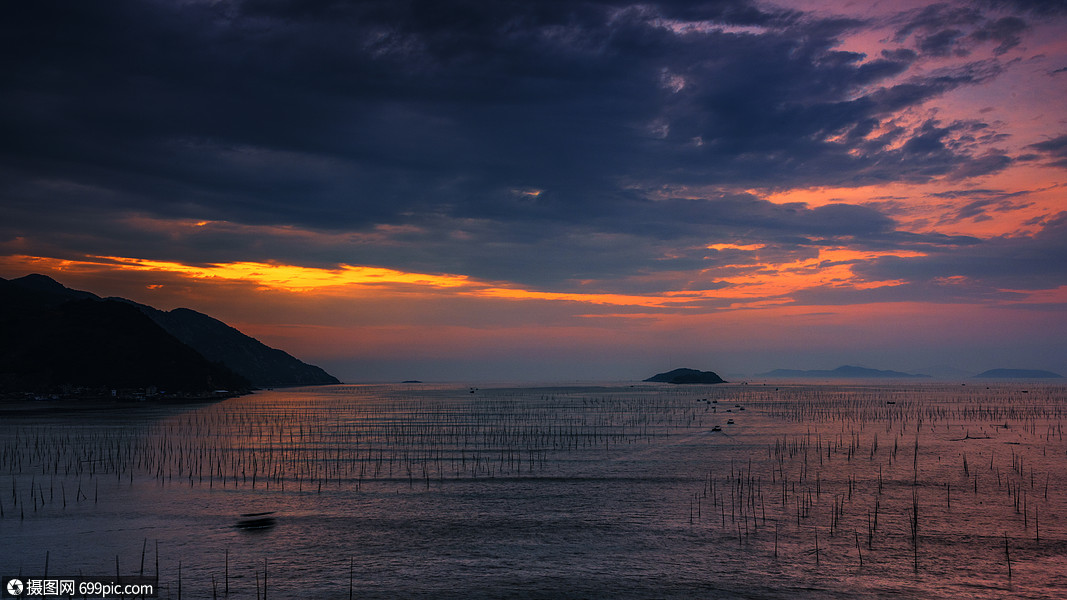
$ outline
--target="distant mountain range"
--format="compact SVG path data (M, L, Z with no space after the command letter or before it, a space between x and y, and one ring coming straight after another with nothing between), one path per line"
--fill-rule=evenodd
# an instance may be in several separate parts
M889 370L882 370L845 365L832 370L802 370L778 369L768 372L755 375L756 377L779 378L832 378L836 379L843 378L926 378L930 375L918 374L913 374Z
M219 389L242 391L254 387L272 387L339 383L321 368L305 363L280 350L271 348L216 319L186 308L164 311L120 298L101 298L92 293L67 288L49 277L35 274L11 280L0 279L0 391L53 391L63 387L100 388L157 388L191 393Z
M926 374L915 374L889 370L882 370L846 365L832 370L803 370L779 369L754 375L754 377L773 378L868 379L891 378L931 378ZM945 367L939 367L935 376L944 378L955 379L970 377L977 378L1010 378L1025 379L1048 378L1062 378L1059 374L1049 371L1021 369L992 369L976 375L970 375L966 372Z
M648 382L662 382L676 384L709 384L726 383L720 376L713 372L684 368L680 368L667 372L658 374L643 381Z
M1001 368L988 370L973 377L976 378L1009 378L1028 379L1051 378L1063 378L1063 376L1053 372L1042 370L1018 369L1010 369Z

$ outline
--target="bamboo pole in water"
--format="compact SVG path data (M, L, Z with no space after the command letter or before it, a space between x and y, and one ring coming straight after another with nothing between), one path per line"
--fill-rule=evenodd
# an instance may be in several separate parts
M1009 581L1013 580L1012 579L1012 574L1010 554L1007 534L1005 531L1004 536L1004 547Z

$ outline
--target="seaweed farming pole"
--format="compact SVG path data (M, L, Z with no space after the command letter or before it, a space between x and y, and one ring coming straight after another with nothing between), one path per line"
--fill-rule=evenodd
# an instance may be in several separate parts
M1005 531L1004 536L1004 548L1007 567L1008 575L1009 583L1012 579L1012 574L1010 554L1007 534Z

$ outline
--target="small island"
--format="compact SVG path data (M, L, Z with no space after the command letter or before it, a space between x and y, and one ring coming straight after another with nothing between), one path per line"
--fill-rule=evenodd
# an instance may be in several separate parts
M808 370L778 369L768 372L756 374L755 377L768 378L815 378L838 379L870 379L893 378L928 378L930 375L908 373L890 370L882 370L848 365L844 365L832 370Z
M717 374L711 371L703 371L686 368L680 368L667 372L658 374L642 381L647 382L660 382L676 384L709 384L728 383Z
M1063 378L1063 376L1057 373L1045 370L1023 369L1015 369L999 368L988 370L973 377L976 378L1005 378L1028 379Z

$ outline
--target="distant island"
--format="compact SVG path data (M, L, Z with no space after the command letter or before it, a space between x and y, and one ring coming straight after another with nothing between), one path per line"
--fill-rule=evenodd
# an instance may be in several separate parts
M1044 370L1012 369L999 368L988 370L973 377L976 378L1009 378L1028 379L1051 378L1064 378L1059 374Z
M848 365L844 365L832 370L804 370L778 369L768 372L755 375L756 377L777 378L831 378L835 379L846 378L862 379L867 378L927 378L931 376L922 374L913 374L890 370L881 370Z
M164 395L194 397L241 393L257 388L340 383L320 368L303 362L278 349L271 348L216 319L187 308L163 311L121 298L101 298L89 292L70 289L46 276L36 274L10 280L0 278L0 391L7 395L33 393L78 397L101 396L145 396Z
M667 372L658 374L644 380L646 382L660 382L676 384L710 384L727 383L720 376L713 372L684 368L680 368Z

